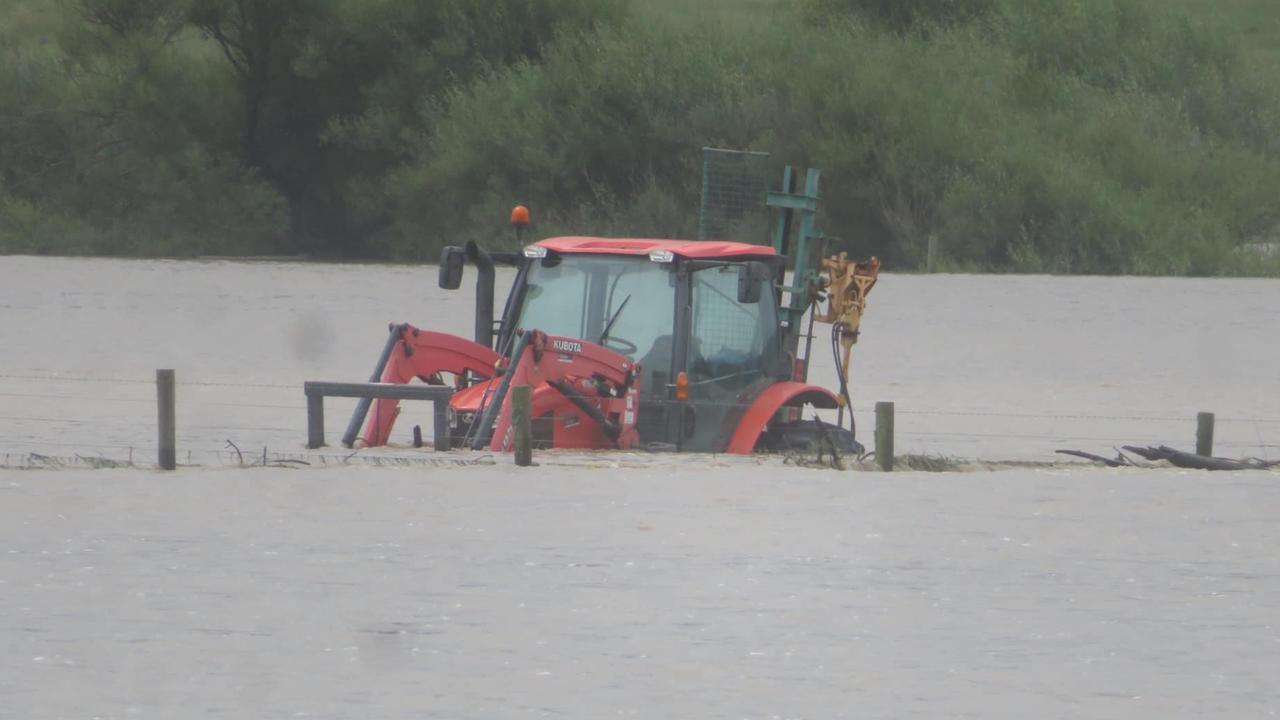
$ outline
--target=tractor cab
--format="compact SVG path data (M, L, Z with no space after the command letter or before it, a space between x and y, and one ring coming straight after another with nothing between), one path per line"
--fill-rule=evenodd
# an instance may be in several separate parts
M790 374L790 364L784 358L772 269L782 260L768 247L739 243L570 237L549 239L526 247L497 335L497 349L512 343L516 330L538 329L552 336L579 338L601 346L638 363L638 433L644 444L667 444L698 451L718 451L740 413L765 387Z
M447 418L452 445L503 452L511 449L514 425L510 388L528 388L533 443L558 448L637 448L736 453L795 448L816 442L858 453L851 413L847 431L842 422L849 404L848 368L867 294L876 281L880 262L851 262L844 253L820 258L816 244L817 170L809 169L801 192L790 167L785 170L782 192L769 192L767 206L780 210L773 245L711 240L558 237L541 240L516 253L487 252L474 243L444 248L439 269L439 286L457 290L466 264L477 270L474 340L395 324L372 378L380 383L452 384ZM365 446L386 445L399 410L395 397L379 397L356 407L344 442L351 445L360 426ZM839 379L837 392L807 382L814 321L832 324L831 347ZM496 264L516 267L516 276L499 317L495 321L494 286ZM518 244L529 221L527 208L518 205L511 214ZM804 419L807 407L836 410L836 424ZM789 286L786 255L792 255Z

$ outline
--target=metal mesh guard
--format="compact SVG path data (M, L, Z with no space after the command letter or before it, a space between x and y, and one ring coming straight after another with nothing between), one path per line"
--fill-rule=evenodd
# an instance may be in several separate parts
M766 203L767 187L768 154L715 148L703 148L703 173L698 236L700 240L731 240L759 244L769 244L768 208Z

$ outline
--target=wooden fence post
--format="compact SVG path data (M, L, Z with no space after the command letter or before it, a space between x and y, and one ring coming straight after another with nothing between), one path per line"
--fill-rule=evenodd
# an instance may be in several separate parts
M1210 412L1199 412L1197 416L1196 454L1204 456L1211 456L1213 451L1213 441L1214 435L1215 415Z
M174 470L176 466L176 422L175 371L171 369L157 369L156 374L158 409L158 460L160 468L164 470Z
M527 385L521 385L511 388L512 412L512 417L515 462L516 466L530 466L532 462L531 403L531 388Z
M876 426L875 430L876 450L876 460L881 470L887 472L892 471L894 462L894 402L876 402Z
M307 404L308 428L308 440L307 447L312 450L324 446L324 427L323 396L309 394L306 396Z
M449 403L447 399L433 401L433 446L435 451L446 451L451 449L452 445L451 430L448 419Z

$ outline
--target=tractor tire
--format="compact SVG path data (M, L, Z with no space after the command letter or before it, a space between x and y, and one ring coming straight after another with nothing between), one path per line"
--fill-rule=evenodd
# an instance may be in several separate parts
M865 452L865 448L855 438L851 431L828 423L819 423L813 420L801 420L796 422L776 423L761 435L756 445L756 451L787 453L816 453L820 448L829 452L831 444L835 444L835 450L842 456L861 457Z

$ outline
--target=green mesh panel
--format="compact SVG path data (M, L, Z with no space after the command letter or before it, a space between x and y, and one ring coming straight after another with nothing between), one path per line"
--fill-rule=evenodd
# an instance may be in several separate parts
M699 219L699 240L730 240L759 244L770 244L769 212L766 203L768 184L768 154L713 148L703 148L703 167L701 201Z

